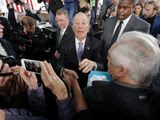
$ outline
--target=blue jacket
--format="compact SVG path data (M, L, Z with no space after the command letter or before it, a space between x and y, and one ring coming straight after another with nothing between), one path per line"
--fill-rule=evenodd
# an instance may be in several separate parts
M160 15L158 13L155 17L154 21L152 25L152 27L150 31L150 34L157 38L157 35L160 34ZM145 20L144 16L140 17L144 20Z
M158 34L160 34L160 15L156 15L153 23L152 28L150 32L154 37L157 37Z

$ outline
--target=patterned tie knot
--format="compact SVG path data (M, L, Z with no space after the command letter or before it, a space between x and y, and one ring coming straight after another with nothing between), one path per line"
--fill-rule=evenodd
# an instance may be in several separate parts
M78 46L79 44L77 53L78 57L78 60L81 61L81 59L83 52L83 43L82 42L78 42Z
M82 42L78 42L80 48L82 48L83 44Z

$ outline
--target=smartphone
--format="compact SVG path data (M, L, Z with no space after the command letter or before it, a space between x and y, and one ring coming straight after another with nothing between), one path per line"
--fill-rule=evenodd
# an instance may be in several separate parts
M36 74L40 74L41 73L41 69L40 64L41 61L34 60L26 59L21 59L21 63L25 70L36 73Z

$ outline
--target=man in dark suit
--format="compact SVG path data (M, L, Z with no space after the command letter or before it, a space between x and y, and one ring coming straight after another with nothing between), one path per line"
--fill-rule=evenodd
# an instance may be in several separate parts
M58 61L59 64L58 65L57 70L62 73L63 73L63 69L68 68L66 69L71 69L76 71L79 77L79 83L81 87L82 88L86 86L87 82L88 74L91 70L96 69L103 69L103 65L101 61L101 41L97 40L93 38L89 38L88 39L87 34L89 30L89 21L86 15L85 14L80 12L75 15L73 22L73 29L75 36L75 38L68 40L61 48L61 52L60 50L61 55Z
M150 25L146 22L137 17L133 14L132 15L134 8L135 0L120 0L117 9L117 15L118 16L109 18L105 21L104 25L102 37L102 41L104 41L104 54L103 56L105 60L104 61L105 63L108 50L112 45L124 32L133 31L139 31L149 33ZM117 29L117 28L120 28L118 32ZM121 24L121 28L120 26Z
M56 50L54 55L57 60L60 56L60 53L59 53L61 46L67 42L67 40L69 40L73 38L74 38L74 34L72 28L69 24L69 18L67 10L66 10L62 8L60 9L56 12L56 20L59 27L59 29L57 31L56 47Z

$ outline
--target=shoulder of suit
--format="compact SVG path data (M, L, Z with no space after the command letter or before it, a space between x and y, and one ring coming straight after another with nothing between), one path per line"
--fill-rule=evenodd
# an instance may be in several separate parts
M117 20L117 17L113 16L115 17L110 17L105 20L105 22L111 22L109 21Z
M111 25L117 21L117 18L115 17L109 17L111 18L107 18L104 23L104 27L105 26Z
M150 26L150 24L141 18L136 16L137 15L132 15L132 18L130 19L134 18L136 20L133 20L137 23L135 24L139 23L137 24L140 25Z

